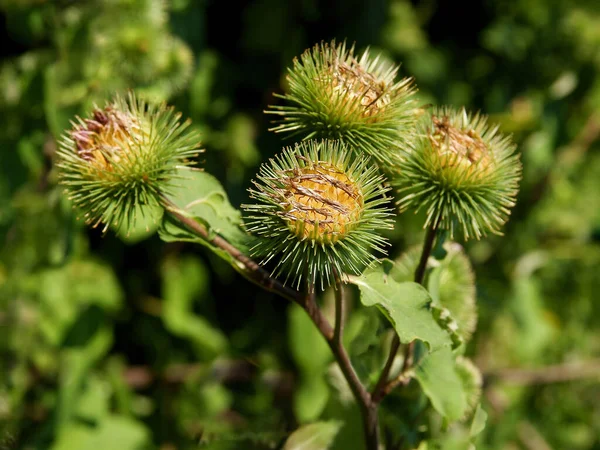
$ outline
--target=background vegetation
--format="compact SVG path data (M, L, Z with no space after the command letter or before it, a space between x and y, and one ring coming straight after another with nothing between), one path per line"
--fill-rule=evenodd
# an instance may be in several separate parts
M480 322L468 352L485 374L484 404L489 416L478 449L600 449L600 75L600 7L595 0L436 1L282 0L229 1L159 0L0 0L0 33L4 53L0 68L0 449L258 449L277 448L297 425L324 415L334 415L348 397L329 366L332 359L299 309L250 285L225 264L195 245L166 244L144 229L128 235L85 228L61 193L52 164L57 140L73 116L129 87L154 100L166 100L191 118L203 137L205 169L221 179L234 206L247 201L246 190L260 163L290 143L267 131L270 119L262 113L285 84L285 69L296 55L320 40L347 39L361 48L369 45L402 63L402 74L416 77L421 103L450 104L486 112L506 132L512 132L522 154L524 177L517 207L502 236L466 245L476 271ZM422 240L421 218L402 214L393 233L396 254ZM336 448L350 448L340 440Z

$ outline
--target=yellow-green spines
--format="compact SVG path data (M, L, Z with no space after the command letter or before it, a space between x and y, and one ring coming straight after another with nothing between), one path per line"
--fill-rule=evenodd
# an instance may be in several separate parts
M59 145L57 165L60 179L74 205L82 211L85 222L95 226L105 224L104 230L113 225L129 224L135 221L134 211L139 207L159 205L161 194L166 193L174 179L177 167L191 163L191 159L200 152L198 136L188 130L189 122L180 122L180 115L170 107L149 105L131 94L125 99L118 97L103 108L95 108L88 119L77 118L71 129L62 136Z
M489 232L499 234L515 203L521 172L521 165L510 138L499 133L496 127L489 127L486 117L478 114L468 115L465 110L455 111L449 108L436 108L424 114L418 124L416 137L405 150L397 166L398 170L392 181L398 189L400 210L425 210L427 214L425 226L449 230L451 237L458 231L465 239L482 237Z
M354 47L348 48L345 43L339 44L333 43L321 43L304 52L288 71L288 92L281 97L286 101L286 105L272 106L267 113L279 116L273 131L299 134L307 138L340 139L358 152L366 152L380 162L388 163L394 160L401 145L412 136L415 120L413 95L415 90L411 79L405 78L397 81L398 66L389 63L380 56L372 57L367 49L359 58L355 56Z
M304 277L312 287L317 282L322 287L330 282L334 270L342 276L346 273L359 274L362 269L374 259L373 252L383 252L387 241L377 233L383 229L391 229L390 211L382 176L365 158L352 158L349 149L339 142L309 140L297 145L293 148L285 148L282 153L262 166L250 194L257 203L242 206L250 213L246 227L259 238L252 251L264 263L276 260L275 274L285 274L286 280L292 279L298 286Z

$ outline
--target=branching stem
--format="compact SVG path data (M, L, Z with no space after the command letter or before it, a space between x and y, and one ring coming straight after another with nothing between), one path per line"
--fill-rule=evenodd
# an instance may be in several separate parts
M175 205L163 196L162 200L163 206L170 214L190 231L218 248L225 251L240 263L238 269L242 275L254 283L266 290L277 294L293 302L300 303L303 297L301 293L284 285L275 279L257 263L227 241L219 235L211 236L206 228L200 223L193 218L188 216Z
M343 287L338 273L335 274L337 287L336 298L336 318L335 331L331 326L318 306L313 288L308 289L307 295L286 286L275 279L257 263L223 238L217 235L211 236L206 227L187 215L165 197L162 198L163 206L168 213L191 232L218 248L228 253L239 263L238 270L248 279L266 290L277 294L300 305L304 309L327 342L361 410L367 450L378 450L379 446L377 405L372 399L370 394L361 382L352 365L348 354L343 346L342 340L343 326Z

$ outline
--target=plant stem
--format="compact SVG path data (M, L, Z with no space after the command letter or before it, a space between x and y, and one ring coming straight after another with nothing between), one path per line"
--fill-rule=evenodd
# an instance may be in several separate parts
M432 226L427 229L425 237L423 248L418 266L415 272L414 279L415 283L423 284L423 281L425 273L427 262L431 254L435 240L437 232L437 226Z
M388 382L389 374L400 345L400 341L399 336L395 333L384 368L372 392L373 401L376 403L380 402L391 390L388 386ZM414 275L414 280L416 283L423 284L424 277L426 269L427 262L431 253L437 232L437 226L432 226L427 229L419 262ZM412 365L414 349L414 341L408 345L401 374L405 372ZM392 382L394 387L399 383Z
M343 328L342 322L343 314L343 306L337 307L338 302L336 299L336 325L334 330L322 313L316 302L314 289L309 288L306 295L296 290L289 288L270 276L270 274L254 261L223 238L217 235L211 237L207 229L193 218L188 216L175 205L165 197L162 198L163 208L191 232L218 248L226 252L239 262L238 271L248 279L266 290L277 294L300 305L307 313L315 325L326 340L361 410L367 450L378 450L379 444L378 427L377 404L373 402L371 396L361 382L352 365L341 339ZM343 295L340 282L338 288L339 304L343 305ZM339 279L339 274L336 274L336 284Z
M333 273L335 280L336 284L335 297L335 317L334 340L342 345L344 323L345 309L344 286L336 269L334 269Z
M304 301L303 307L326 340L360 408L362 414L366 445L366 450L378 450L379 445L378 426L377 405L372 401L371 396L362 384L355 371L352 365L348 354L343 346L341 339L336 339L336 335L330 324L324 317L316 302L314 291L310 294L310 289Z
M193 218L187 216L175 205L163 196L163 207L176 219L190 231L202 238L216 247L228 253L241 264L237 267L241 274L251 281L268 291L276 293L287 299L297 303L301 303L302 295L301 293L288 287L271 277L269 273L261 267L254 261L224 239L218 235L211 237L207 229Z

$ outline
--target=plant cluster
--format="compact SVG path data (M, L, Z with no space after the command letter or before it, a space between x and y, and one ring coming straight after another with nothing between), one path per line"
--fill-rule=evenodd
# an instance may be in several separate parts
M368 396L377 403L380 448L399 450L463 450L475 444L478 450L545 448L591 450L600 446L599 362L600 170L600 41L597 2L586 0L467 1L468 16L452 2L372 2L251 0L242 4L185 0L0 0L0 243L0 448L9 450L156 449L264 450L278 448L360 449L365 445L361 413L370 420ZM93 148L86 133L75 134L89 159L75 157L72 132L86 131L97 112L130 101L126 91L135 92L136 104L169 114L192 146L205 148L197 168L196 149L151 180L157 191L142 185L152 161L139 158L148 127L128 127L132 140ZM516 144L524 166L516 205L497 217L482 205L475 224L459 220L476 196L486 202L487 176L456 196L445 196L440 181L477 171L488 174L477 136L487 139L496 126ZM383 179L377 212L389 211L395 224L359 233L354 185L347 171L360 158ZM122 197L111 196L86 218L93 196L66 182L67 169L58 167L61 140L76 164L68 170L74 182L106 176L102 189L137 191L144 200L120 218L103 208ZM341 121L347 120L347 138L336 146L350 155L342 175L323 160L311 178L332 189L314 194L317 186L282 167L283 145L294 155L290 168L304 169L306 149L340 139ZM310 45L333 35L349 40L317 45L348 56L303 88L306 96L328 91L329 97L303 103L287 74L305 84L291 57L307 69L323 56ZM267 260L272 238L247 230L259 222L252 215L277 224L291 244ZM383 253L366 246L368 261L332 257L361 235L381 239ZM269 186L282 193L288 185L296 193L282 202L289 215L248 194L248 189L268 193ZM322 255L346 266L314 279L314 302L308 296L309 270ZM335 102L363 105L329 127L322 127ZM477 109L490 114L487 126L463 130L463 109L428 105L466 105L466 121L474 121ZM137 188L115 178L132 161L140 162ZM404 111L400 133L385 118L391 104ZM491 207L511 201L512 182L507 180ZM389 87L405 82L404 102L393 103ZM286 185L260 177L277 166ZM427 161L443 166L438 176L422 169ZM287 254L306 266L296 278ZM441 223L433 235L422 229L428 219ZM431 243L431 256L421 264L422 243ZM164 100L191 121L176 120ZM267 132L271 128L293 123L297 130ZM409 284L422 272L425 291ZM400 176L402 163L408 165L412 182ZM467 148L453 145L453 138L475 144ZM399 60L403 70L386 78ZM399 158L414 148L417 159ZM317 229L323 244L308 239ZM389 376L378 382L389 360ZM341 221L336 228L322 213ZM421 186L435 185L431 197ZM256 213L231 204L259 208Z
M145 208L163 207L166 221L160 231L164 240L194 239L206 245L253 282L300 305L328 345L361 413L366 449L379 450L381 435L378 407L390 410L392 402L382 403L386 397L428 398L433 409L423 408L428 415L439 414L445 425L414 426L413 445L437 440L448 426L464 445L470 445L483 427L485 414L479 407L481 376L473 363L462 355L476 324L473 271L459 244L445 241L442 232L468 239L499 232L514 205L522 168L510 139L487 125L486 117L445 108L414 108L414 81L396 78L399 70L366 52L356 59L353 49L334 42L320 44L306 51L288 72L289 93L279 97L286 103L269 110L280 117L276 132L302 133L305 139L262 165L249 193L255 203L244 205L247 215L242 226L234 207L214 204L212 214L204 206L213 193L215 182L209 174L186 167L199 148L198 138L187 132L171 109L150 106L130 95L127 101L118 98L103 108L95 107L89 119L78 119L62 139L57 162L60 178L73 202L90 224L133 228ZM376 306L388 320L392 336L387 356L376 366L377 379L361 378L343 342L347 285L357 285L364 307ZM382 232L393 227L392 191L401 210L425 210L423 246L393 261L379 258L389 244ZM335 294L333 326L317 302L317 294L333 283ZM333 442L339 426L325 421L306 426L327 429ZM306 430L301 428L290 436L286 445L298 441ZM387 445L392 449L407 436L388 437ZM445 250L433 255L435 243ZM199 199L187 202L190 193ZM189 192L193 185L203 192Z

